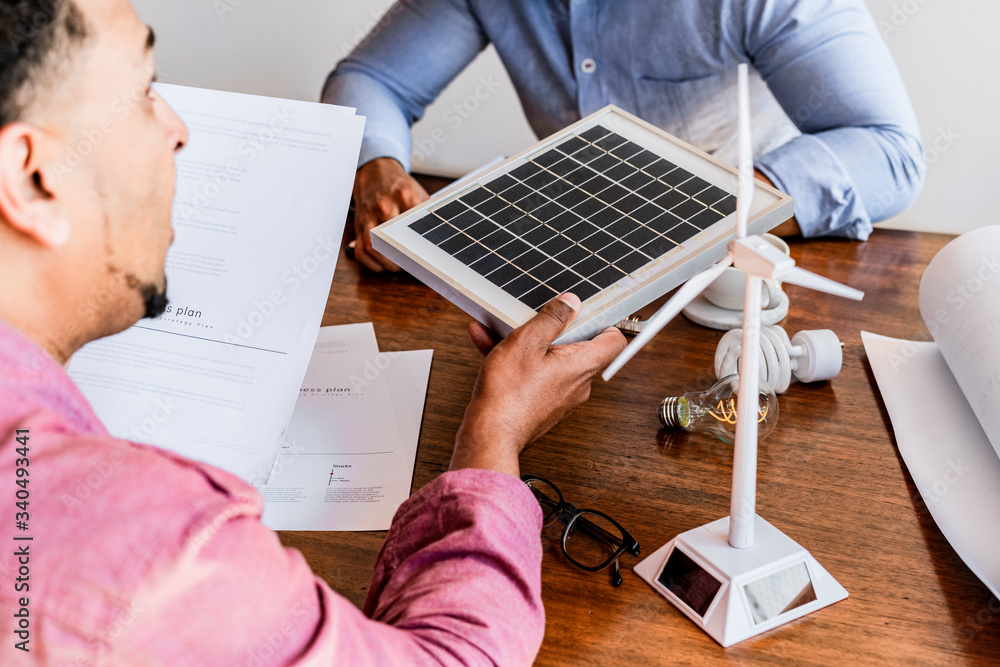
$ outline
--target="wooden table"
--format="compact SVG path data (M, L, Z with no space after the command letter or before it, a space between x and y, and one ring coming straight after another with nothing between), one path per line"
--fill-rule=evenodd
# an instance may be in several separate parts
M917 289L923 269L950 236L878 230L866 244L833 240L791 242L792 255L803 267L868 292L864 302L857 303L790 286L791 311L784 324L790 335L804 329L832 328L845 343L843 372L834 381L807 386L795 383L781 398L779 427L760 445L757 512L805 547L850 591L849 599L729 649L721 648L630 570L639 559L622 556L623 585L612 589L608 572L586 573L569 564L560 552L558 527L544 531L543 594L547 615L546 635L537 665L634 665L718 662L972 664L1000 663L1000 604L962 562L936 527L903 463L861 343L861 329L896 337L930 340L917 308ZM704 435L670 437L661 432L654 411L663 397L712 385L712 358L721 333L698 326L679 317L610 383L595 381L591 400L522 455L522 470L553 480L572 504L608 512L638 539L646 556L677 534L729 514L732 447ZM324 318L325 325L373 321L382 350L434 349L435 354L415 471L414 490L423 487L448 467L453 440L482 359L465 338L468 316L408 275L370 274L342 255ZM385 533L285 532L283 542L302 551L318 575L360 607Z

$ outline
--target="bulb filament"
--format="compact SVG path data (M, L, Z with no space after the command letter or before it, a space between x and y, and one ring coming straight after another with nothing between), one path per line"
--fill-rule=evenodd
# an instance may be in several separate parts
M736 401L733 397L727 400L720 400L715 410L708 410L709 414L720 422L733 425L737 423ZM768 412L768 405L763 406L758 406L758 423L765 422Z

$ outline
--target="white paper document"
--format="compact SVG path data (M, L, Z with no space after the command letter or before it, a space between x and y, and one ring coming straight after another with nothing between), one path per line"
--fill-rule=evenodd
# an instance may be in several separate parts
M187 457L222 467L249 482L266 481L276 457L316 341L336 264L359 152L364 122L352 109L158 84L157 89L189 126L190 142L177 159L177 187L172 220L177 237L167 259L169 311L158 320L144 320L120 335L87 345L74 358L69 372L113 435L169 449Z
M313 355L344 354L378 355L379 351L377 340L372 322L355 324L322 327L318 334Z
M277 462L267 486L257 485L265 501L263 523L274 530L387 530L399 505L409 496L433 351L373 353L374 333L369 340L357 329L327 327L322 330Z
M920 288L920 310L935 343L898 340L862 331L865 349L891 419L901 455L934 520L957 553L996 596L1000 597L1000 532L995 529L1000 510L1000 314L1000 227L992 226L966 233L941 250L926 270Z

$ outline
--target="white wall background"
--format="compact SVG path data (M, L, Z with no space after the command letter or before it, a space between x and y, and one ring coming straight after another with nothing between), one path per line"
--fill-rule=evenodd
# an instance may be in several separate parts
M991 178L1000 157L1000 40L997 35L1000 24L1000 3L994 0L867 0L869 5L901 70L919 118L929 164L927 181L923 192L914 206L897 218L886 222L887 227L958 233L989 224L1000 224L1000 209L996 198L1000 191L1000 180Z
M1000 2L989 0L867 0L902 71L918 113L930 164L926 189L912 208L884 226L956 233L987 224L1000 224L1000 208L995 203L1000 184L989 178L1000 155ZM143 19L156 28L160 77L167 82L315 101L329 71L364 35L393 0L132 0ZM535 140L520 111L513 89L494 53L487 51L438 99L415 130L415 170L457 177L498 155L519 152ZM483 76L501 85L485 99L477 99L473 93Z
M157 59L161 81L254 94L317 101L327 76L338 61L360 42L394 0L132 0L142 19L155 28L157 36ZM425 173L459 177L498 156L519 152L536 141L525 121L511 83L492 49L486 50L427 112L415 129L414 170ZM480 100L473 94L481 77L486 77L495 90ZM461 114L452 110L456 103L462 107Z

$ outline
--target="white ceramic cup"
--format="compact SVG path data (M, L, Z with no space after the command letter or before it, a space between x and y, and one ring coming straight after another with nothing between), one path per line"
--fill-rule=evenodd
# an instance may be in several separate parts
M743 310L745 285L746 278L742 271L729 266L703 293L704 297L712 304L723 309L738 311ZM769 280L764 280L762 286L762 295L761 308L766 310L777 306L780 298L781 288L777 281ZM786 255L790 255L790 248L782 239L771 234L764 234L762 237Z

